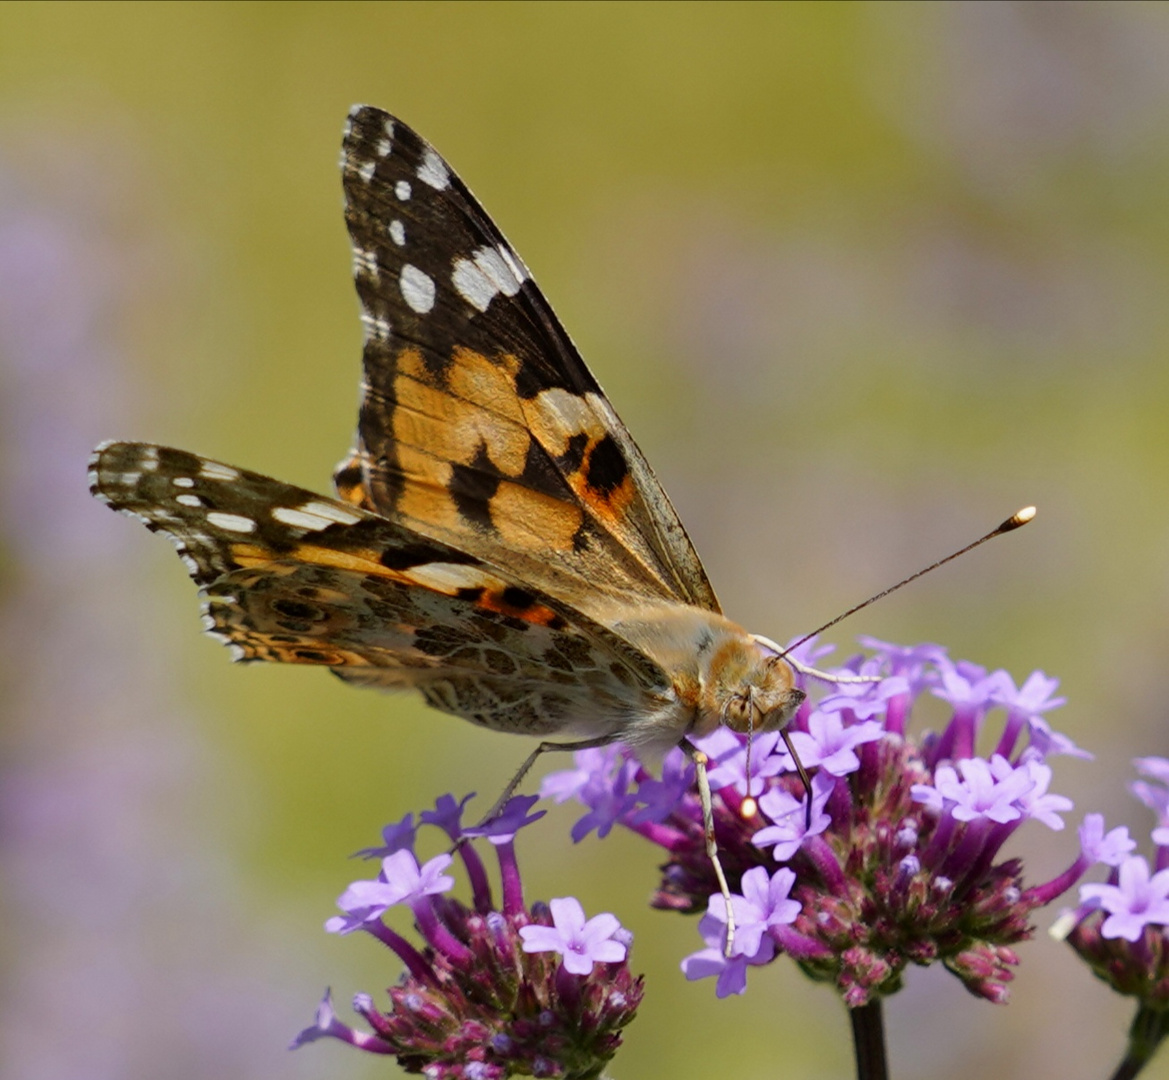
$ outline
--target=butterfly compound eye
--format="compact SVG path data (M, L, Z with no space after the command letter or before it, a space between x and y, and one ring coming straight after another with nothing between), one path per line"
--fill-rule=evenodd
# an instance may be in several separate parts
M727 701L723 715L723 723L731 730L741 734L754 730L758 730L762 718L750 692L734 694Z

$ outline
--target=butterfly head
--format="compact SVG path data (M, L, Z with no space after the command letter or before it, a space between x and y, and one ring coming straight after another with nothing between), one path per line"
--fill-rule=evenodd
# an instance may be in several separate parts
M782 729L788 724L805 698L805 693L794 685L794 672L781 657L769 654L756 645L723 650L712 666L710 687L721 724L738 733L757 733Z

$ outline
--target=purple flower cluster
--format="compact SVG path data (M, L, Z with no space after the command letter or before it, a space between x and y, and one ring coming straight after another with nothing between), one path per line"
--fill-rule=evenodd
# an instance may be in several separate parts
M779 735L770 732L749 740L722 728L698 743L710 760L716 837L731 890L736 929L731 956L724 955L726 908L704 845L701 810L692 768L678 750L668 754L657 779L621 746L577 753L574 769L549 775L541 792L561 802L573 797L588 808L572 831L576 841L594 830L603 837L616 825L633 830L668 853L654 906L685 912L705 912L698 928L706 946L681 963L687 978L715 977L718 997L745 991L747 969L789 954L810 977L834 984L848 1006L857 1007L898 989L906 965L942 962L977 996L1005 1002L1017 943L1032 935L1031 913L1071 887L1092 863L1118 858L1128 840L1124 829L1104 835L1102 819L1091 817L1080 831L1081 853L1066 871L1048 883L1025 887L1019 860L999 858L1004 843L1030 818L1059 831L1071 801L1048 791L1053 773L1046 761L1058 753L1088 757L1043 718L1064 700L1054 696L1057 682L1036 671L1019 687L1007 673L951 660L939 645L901 647L862 638L870 653L828 673L834 679L804 702L787 731L811 778L811 804ZM950 714L941 730L914 739L906 733L914 712L937 706L931 699L943 701ZM794 656L807 667L831 651L807 642ZM987 720L1002 717L992 732Z
M1053 930L1057 937L1063 935L1099 977L1121 993L1136 998L1141 1004L1165 1015L1169 1008L1169 832L1169 760L1153 757L1137 759L1133 764L1144 778L1131 783L1130 791L1156 815L1157 823L1150 836L1157 850L1153 869L1142 855L1132 854L1135 842L1114 849L1104 861L1111 867L1108 881L1080 886L1081 905Z
M491 1080L517 1074L582 1080L599 1076L620 1045L622 1029L633 1019L643 994L642 979L631 974L627 961L631 936L610 913L587 919L579 902L570 896L526 907L514 842L516 831L544 815L528 813L537 798L516 796L487 826L466 829L460 822L465 803L446 795L420 821L440 828L454 845L471 885L470 907L446 895L454 885L452 854L442 853L421 864L414 851L415 829L412 814L383 830L384 844L358 853L382 861L377 878L352 883L337 901L343 914L327 921L326 930L343 934L364 930L396 953L407 969L389 992L389 1011L378 1011L369 995L357 994L352 1005L373 1031L361 1032L339 1020L326 993L314 1024L297 1037L294 1047L328 1036L373 1053L396 1055L403 1068L439 1080ZM487 839L498 855L503 905L497 911L484 864L469 840ZM396 906L408 907L425 945L419 949L385 923L384 915Z

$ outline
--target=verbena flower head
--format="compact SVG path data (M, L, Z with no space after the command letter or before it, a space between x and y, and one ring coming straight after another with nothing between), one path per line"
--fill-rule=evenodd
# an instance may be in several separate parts
M439 1080L490 1080L515 1075L588 1079L599 1076L620 1045L622 1029L633 1019L644 990L627 965L631 936L610 913L587 918L578 900L569 896L526 907L514 843L516 832L543 814L529 814L536 797L515 797L486 828L463 828L460 817L465 804L445 795L421 819L422 824L437 827L455 844L471 886L470 907L446 894L455 886L452 854L442 853L421 863L414 852L415 829L411 815L383 830L384 844L358 853L382 861L376 879L354 881L337 900L343 914L326 922L331 933L366 932L396 953L407 969L388 991L389 1009L378 1010L369 994L357 994L352 1006L371 1028L361 1032L337 1018L328 992L319 1006L315 1024L300 1033L294 1047L328 1036L373 1053L395 1055L403 1068ZM494 846L500 869L502 902L497 909L485 868L470 840L482 836ZM409 908L423 944L416 946L387 925L387 912L402 906Z
M789 954L812 978L832 983L850 1007L898 989L907 965L943 962L975 995L1004 1002L1019 942L1032 935L1031 913L1070 887L1099 856L1101 841L1091 830L1072 866L1049 883L1027 887L1019 860L1000 856L1005 842L1030 819L1058 831L1072 802L1049 791L1053 773L1046 759L1058 753L1087 756L1047 724L1044 714L1061 704L1054 679L1035 672L1019 688L1007 673L951 660L937 644L903 648L867 638L871 653L828 673L854 680L826 682L807 697L787 731L811 778L811 803L778 734L762 734L751 742L749 776L747 740L722 728L698 744L709 757L716 834L737 926L730 957L724 955L726 908L705 845L694 771L679 751L666 756L660 780L618 747L576 754L575 769L548 776L542 792L561 801L573 797L590 808L572 832L577 841L594 829L602 836L618 823L664 848L668 858L653 903L660 908L705 914L698 926L705 946L682 961L687 978L715 977L718 997L745 992L748 970ZM945 703L949 716L937 732L909 733L916 713L935 698ZM824 649L806 642L798 658L823 663ZM742 814L748 794L755 799L751 817Z
M1124 843L1114 843L1101 860L1111 868L1106 882L1085 884L1080 887L1080 907L1068 914L1056 930L1090 966L1093 972L1118 992L1136 998L1140 1004L1164 1015L1169 1008L1169 829L1169 761L1161 758L1140 758L1133 762L1143 779L1132 782L1129 790L1155 814L1158 823L1151 836L1156 852L1153 866L1141 855L1132 853L1136 846L1124 828L1113 830L1114 835L1123 834Z

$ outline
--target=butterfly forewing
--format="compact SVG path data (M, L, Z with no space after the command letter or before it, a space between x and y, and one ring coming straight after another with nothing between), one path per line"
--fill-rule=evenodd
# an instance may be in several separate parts
M340 497L477 555L587 611L609 608L613 596L677 601L719 610L703 568L665 494L526 269L466 187L435 150L404 123L377 109L361 106L352 111L341 154L347 219L354 250L354 270L365 332L363 396L354 451L334 477Z

